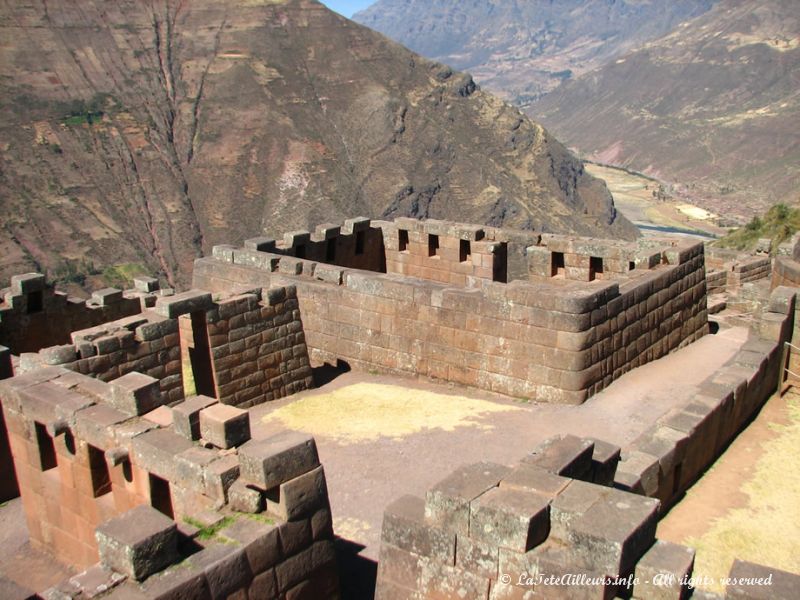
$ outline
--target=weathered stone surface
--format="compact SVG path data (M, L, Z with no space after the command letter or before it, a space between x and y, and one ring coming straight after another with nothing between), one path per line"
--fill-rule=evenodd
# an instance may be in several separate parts
M538 466L556 474L577 479L585 480L590 477L592 469L592 455L595 443L591 440L579 438L570 434L551 438L542 443L529 455L524 458L524 462Z
M181 315L194 312L210 310L213 306L212 296L211 293L198 290L189 290L189 291L157 299L154 311L158 314L171 319L175 319Z
M33 591L23 587L1 575L0 576L0 598L7 600L34 600L40 597Z
M158 279L151 277L142 276L133 278L134 290L145 293L150 293L158 290L160 286Z
M635 575L639 582L634 589L634 595L638 598L644 598L656 600L677 600L689 597L691 591L688 585L683 585L682 582L687 581L692 573L695 557L694 549L667 541L657 540L653 545L636 564Z
M613 485L614 477L617 467L621 457L621 448L613 444L593 438L589 438L594 444L592 459L592 472L591 481L598 484L608 486Z
M326 481L323 467L319 466L311 471L282 483L277 489L269 490L266 494L266 508L268 512L286 520L296 520L303 517L309 517L319 509L327 506L328 501Z
M201 395L197 395L188 398L184 401L176 405L172 406L173 420L173 426L176 432L190 440L196 440L200 438L200 421L199 417L200 411L217 403L217 399Z
M242 476L247 482L255 485L264 490L272 489L319 466L319 460L315 442L313 437L299 433L287 431L261 440L251 440L240 447L238 453Z
M192 443L172 431L163 429L153 429L132 438L132 456L135 463L140 467L152 473L169 481L173 481L179 478L175 456L185 451L196 448Z
M382 541L393 545L403 550L422 556L434 558L449 564L454 564L456 536L453 532L428 524L425 517L425 502L421 499L411 496L403 496L393 502L385 509L381 537Z
M111 383L110 392L108 399L111 405L121 411L134 416L140 416L157 408L162 403L159 380L137 372L132 372L118 378Z
M551 536L565 543L569 542L569 532L573 521L588 512L592 506L603 498L606 492L606 488L574 479L553 501L550 506L551 524Z
M263 493L259 490L254 488L249 487L240 479L235 480L228 489L228 502L231 509L239 512L255 514L264 510L265 504Z
M265 520L246 518L238 518L235 522L220 531L220 535L235 541L243 547L247 556L250 571L254 574L266 572L274 566L281 559L281 553L278 528L275 524L269 523Z
M425 517L432 524L452 530L458 534L469 535L469 503L476 498L491 488L496 487L502 478L507 475L510 469L502 465L483 462L459 468L427 491L425 506Z
M163 569L177 559L177 528L174 522L150 506L141 505L97 527L95 534L101 561L105 565L136 580L140 581Z
M555 497L559 493L572 481L568 478L556 475L538 466L526 463L521 463L507 474L499 484L501 488L506 487L512 487L532 490L544 495Z
M641 493L647 496L653 496L658 492L660 476L660 465L657 457L637 450L626 451L618 466L614 482L621 484L620 486L635 493Z
M419 581L419 595L423 598L469 598L482 599L488 596L490 583L488 577L482 577L459 568L442 564L437 562L426 562L423 566Z
M495 544L474 539L465 536L461 536L457 538L456 559L456 566L468 572L484 577L489 577L495 579L498 577L499 549Z
M570 521L568 539L571 545L571 551L589 567L611 575L626 575L632 572L636 563L654 541L659 504L657 500L623 492L616 493L593 504L590 510Z
M506 547L521 552L526 552L546 539L549 532L549 497L530 490L510 488L493 488L471 502L470 509L469 534L471 538L496 546Z
M758 600L791 600L797 598L800 587L800 575L757 564L735 559L728 576L732 580L736 580L736 583L729 583L725 589L726 598L735 599Z
M227 405L215 404L200 411L199 417L201 437L215 446L224 449L238 446L250 439L250 424L248 411Z

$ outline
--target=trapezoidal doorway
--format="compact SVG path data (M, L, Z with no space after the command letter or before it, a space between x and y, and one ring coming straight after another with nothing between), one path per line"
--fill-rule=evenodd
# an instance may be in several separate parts
M197 311L180 317L181 358L185 396L196 395L204 395L210 397L216 397L215 387L206 315L204 311Z

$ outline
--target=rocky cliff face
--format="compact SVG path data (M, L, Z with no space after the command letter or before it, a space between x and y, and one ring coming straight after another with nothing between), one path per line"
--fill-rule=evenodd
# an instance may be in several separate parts
M474 0L467 2L455 2L451 0L378 0L375 4L353 16L354 20L381 32L426 56L471 72L482 86L521 106L526 106L562 83L600 66L633 47L666 34L681 22L707 11L716 0Z
M681 185L684 191L722 216L744 222L776 202L797 202L800 182L800 98L797 93L800 62L800 13L794 0L723 0L707 13L654 42L568 84L533 105L529 111L570 144L600 161L624 165Z
M636 234L631 225L616 214L605 186L584 173L581 164L537 124L503 102L478 90L470 77L424 59L369 30L344 19L311 0L213 2L209 0L140 2L136 0L71 2L50 0L4 4L0 11L2 77L0 99L1 278L28 269L82 271L90 260L97 267L140 265L179 286L188 282L192 260L216 243L236 243L265 231L273 234L361 214L375 218L411 215L627 238Z

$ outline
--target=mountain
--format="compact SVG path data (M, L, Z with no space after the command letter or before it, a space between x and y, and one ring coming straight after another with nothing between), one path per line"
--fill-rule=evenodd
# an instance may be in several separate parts
M425 56L471 72L482 86L524 107L567 80L600 66L626 51L669 32L681 22L707 11L716 0L474 0L459 2L448 0L378 0L374 5L354 15L354 20L383 33Z
M584 172L582 164L540 126L496 98L479 90L470 77L425 59L310 0L153 1L35 0L4 3L0 9L0 197L0 280L30 269L45 269L79 282L86 272L129 273L137 269L158 272L174 286L188 283L193 259L217 243L236 243L263 232L274 234L359 215L380 218L407 215L626 238L637 235L632 225L616 213L605 185Z
M743 223L777 202L798 202L800 181L800 10L796 0L723 0L707 13L679 27L676 31L558 89L533 106L530 111L564 141L597 160L631 168L679 185L685 193L711 211Z

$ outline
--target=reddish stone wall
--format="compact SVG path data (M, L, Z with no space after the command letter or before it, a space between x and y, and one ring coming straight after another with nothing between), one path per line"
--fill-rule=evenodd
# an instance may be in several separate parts
M800 287L800 262L787 257L776 257L774 267L772 274L771 285L773 289L780 286Z
M570 283L484 282L482 289L457 289L417 279L345 269L251 250L225 250L195 263L194 285L218 291L238 285L296 284L311 357L318 361L341 359L356 367L430 376L515 396L547 401L579 403L630 369L657 358L704 334L707 324L702 244L665 251L664 260L670 262L648 271L633 272L625 282Z
M13 277L10 288L0 291L0 342L10 348L13 354L19 355L24 352L35 352L44 347L68 343L72 332L141 312L143 294L137 291L124 294L119 290L108 289L95 292L89 301L71 298L64 293L56 291L52 284L47 283L43 275L32 273Z

